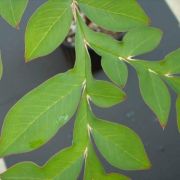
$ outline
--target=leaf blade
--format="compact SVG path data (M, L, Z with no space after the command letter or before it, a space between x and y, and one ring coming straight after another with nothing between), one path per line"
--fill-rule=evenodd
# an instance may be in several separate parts
M119 103L125 100L126 98L126 94L119 88L113 85L112 83L100 80L94 80L89 84L88 84L87 88L87 92L91 99L93 103L100 107L110 107Z
M151 27L140 27L131 30L127 33L123 39L123 43L124 45L123 49L124 57L128 57L130 56L135 57L133 56L141 55L145 53L149 52L156 48L160 42L160 41L162 37L162 33L159 29Z
M12 0L1 0L0 3L0 15L12 26L16 28L18 28L20 22L24 12L28 3L28 0L22 0L18 1Z
M47 55L57 48L63 41L68 33L70 25L72 20L71 3L72 0L55 0L53 1L49 1L43 4L32 16L29 21L26 29L25 38L25 53L26 61L29 61L38 57Z
M75 111L79 102L81 92L82 84L82 78L75 75L73 71L69 71L69 72L55 76L28 94L17 103L9 112L6 117L2 130L0 142L0 155L7 155L11 154L31 151L41 146L51 138L57 131L61 127L71 118ZM69 105L65 104L65 102L69 102ZM11 124L15 124L12 128ZM40 128L43 131L39 131ZM38 136L34 136L35 133ZM11 131L8 130L11 129Z
M92 134L95 141L95 143L97 147L106 160L114 166L120 169L127 170L136 170L149 169L151 165L145 151L142 143L140 139L133 131L126 127L125 126L101 120L96 120L96 118L92 124Z
M126 31L134 27L145 25L149 24L149 20L145 13L141 8L136 1L132 0L120 0L118 1L114 0L110 0L107 2L106 0L102 0L97 2L96 0L78 0L80 8L91 20L92 21L101 26L107 29L114 31L123 32L121 31ZM121 23L116 23L119 22Z
M167 124L170 110L171 102L170 95L166 85L165 84L158 75L157 73L150 69L145 69L147 68L141 65L135 66L136 70L138 74L140 91L141 91L141 94L145 102L156 115L157 116L162 127L165 128L166 124Z
M103 56L101 61L102 67L107 76L115 83L121 87L124 87L127 81L128 77L128 70L126 64L122 61L116 58L112 57L108 56L110 57L105 56L107 57Z
M84 156L84 149L79 150L81 149L74 147L76 146L72 146L72 147L64 149L51 158L46 164L43 168L43 170L46 174L47 179L60 180L58 179L68 180L70 179L75 180L77 179L81 170L83 162Z

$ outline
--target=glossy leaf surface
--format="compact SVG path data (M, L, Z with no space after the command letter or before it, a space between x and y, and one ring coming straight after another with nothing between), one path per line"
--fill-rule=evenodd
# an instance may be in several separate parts
M35 58L46 55L50 53L54 50L62 43L66 36L69 30L72 19L71 4L72 0L52 0L45 3L39 8L36 11L32 16L29 21L26 29L25 42L26 47L25 48L26 52L25 53L26 61L29 61Z

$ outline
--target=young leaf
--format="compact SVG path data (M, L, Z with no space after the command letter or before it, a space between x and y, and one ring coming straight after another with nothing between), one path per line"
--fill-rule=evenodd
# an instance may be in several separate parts
M136 134L136 133L131 130L125 126L101 120L94 119L94 120L91 126L92 126L92 134L98 149L102 154L107 161L114 166L120 169L127 170L136 170L149 169L151 165L145 151L142 143L140 139Z
M75 148L77 147L73 146L69 148L67 148L54 156L52 159L50 159L44 167L43 170L46 174L46 178L48 179L59 180L75 180L77 179L79 175L83 164L84 154L85 149L81 149L81 150Z
M12 26L16 28L20 27L19 26L20 21L25 10L28 3L28 0L1 0L0 3L0 15Z
M41 146L54 136L58 129L64 125L72 116L76 110L80 98L82 86L82 78L77 75L72 70L62 74L57 75L50 79L37 88L32 91L26 95L10 110L5 119L2 131L0 142L0 156L5 156L10 154L26 152L36 149Z
M78 0L79 5L81 10L94 22L99 25L107 29L114 31L123 32L121 31L126 31L134 27L145 25L149 24L149 20L142 8L140 7L136 1L132 0L108 0L110 1L104 0L99 1L95 0Z
M141 94L145 102L152 110L156 115L158 118L160 123L163 128L165 127L167 123L170 110L171 102L170 95L166 85L154 71L150 69L146 69L146 67L142 66L137 66L134 68L136 68L138 75L139 79L139 83Z
M39 8L37 10L30 19L27 26L25 38L25 53L26 61L29 61L35 58L46 55L50 53L54 50L62 43L66 36L69 30L72 18L71 5L72 0L51 0L53 1L48 1L45 3Z
M1 55L1 51L0 54L0 80L2 78L3 72L3 65Z
M167 55L164 60L160 61L160 65L162 68L164 74L180 74L180 57L179 59L180 55L180 48Z
M31 162L22 162L24 163L19 163L11 167L6 171L2 174L0 176L1 179L4 180L18 179L19 180L33 180L31 179L41 180L46 179L45 176L45 175L40 167L35 164Z
M109 82L98 80L94 80L88 84L87 87L87 92L91 99L93 103L100 107L110 107L119 103L125 100L126 98L126 94L120 89L111 83Z
M140 27L129 31L125 36L123 39L124 49L123 48L124 56L126 57L131 56L135 56L143 54L151 51L156 48L158 44L159 44L162 37L162 33L159 29L151 27Z
M117 58L110 56L103 56L101 61L102 67L107 76L115 83L120 86L123 87L124 87L127 81L128 77L128 70L126 64L122 61Z
M94 150L91 144L89 144L88 149L88 151L85 163L85 168L84 179L87 180L105 180L129 180L129 178L120 174L113 173L109 174L106 175L105 171L100 162L94 151Z
M180 97L179 95L176 102L176 106L177 118L177 123L179 132L180 134Z

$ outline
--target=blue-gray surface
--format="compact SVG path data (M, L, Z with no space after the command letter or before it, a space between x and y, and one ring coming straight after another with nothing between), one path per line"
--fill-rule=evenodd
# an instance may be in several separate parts
M128 95L128 100L122 104L109 109L100 109L94 108L94 110L99 117L125 124L136 131L142 139L153 165L152 169L147 171L129 172L122 172L130 176L135 180L176 180L180 179L180 173L179 169L180 165L180 136L177 131L175 111L174 100L174 95L173 93L172 109L167 128L165 131L161 129L154 115L145 105L140 97L137 79L136 75L133 69L129 68L129 78L127 86L125 89ZM24 33L27 20L32 13L44 0L30 1L19 31L14 30L1 19L0 22L0 48L2 52L4 67L4 75L0 85L0 124L2 125L3 118L12 105L22 96L36 86L50 77L59 72L62 72L70 68L70 64L64 59L61 49L58 49L50 55L30 63L26 64L24 62ZM180 29L178 28L178 24L166 4L161 0L138 0L142 5L151 18L153 25L162 29L164 33L164 37L159 47L153 52L145 55L141 58L148 59L162 59L164 55L177 48L180 47ZM13 156L6 158L7 165L10 166L17 162L27 160L31 160L39 164L43 164L51 156L56 152L71 143L73 122L72 120L60 130L53 140L39 150L26 154ZM105 167L108 172L118 170L112 167L101 157ZM98 72L95 77L102 79L106 78L102 72Z

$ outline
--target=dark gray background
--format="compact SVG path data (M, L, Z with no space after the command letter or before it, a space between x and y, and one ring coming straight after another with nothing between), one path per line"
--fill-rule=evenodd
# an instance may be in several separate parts
M139 134L143 141L153 165L152 169L147 171L123 172L125 174L130 176L135 180L180 180L180 135L177 130L175 110L175 95L172 93L172 108L168 125L165 131L161 129L154 115L145 105L140 96L136 74L134 70L129 67L129 78L128 83L125 89L128 95L128 100L125 102L110 109L100 109L94 108L95 113L100 117L127 125ZM60 72L64 72L72 66L66 61L60 48L48 56L40 58L37 60L27 64L24 63L24 33L26 24L29 17L36 8L46 0L31 0L22 21L19 32L9 26L4 20L0 19L0 48L2 52L4 68L4 73L3 78L0 82L0 124L1 126L5 115L12 105L26 93L50 77ZM139 0L140 3L151 18L153 25L162 29L164 33L164 37L159 47L151 53L145 55L141 58L148 59L162 59L166 54L180 46L180 30L178 27L178 23L163 0ZM10 166L18 162L26 160L31 160L41 165L51 156L60 149L71 144L72 134L73 120L72 120L62 128L56 136L47 144L38 150L33 152L21 155L17 155L6 158L7 165ZM115 171L119 172L120 171L112 167L102 158L102 161L108 172ZM98 72L95 76L99 79L103 79L106 78L103 72Z

